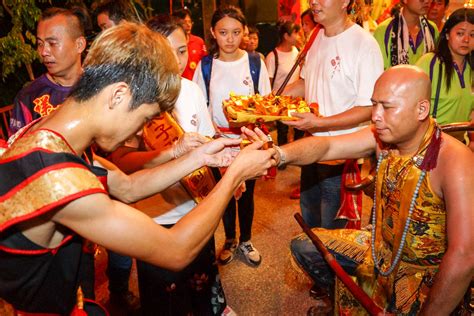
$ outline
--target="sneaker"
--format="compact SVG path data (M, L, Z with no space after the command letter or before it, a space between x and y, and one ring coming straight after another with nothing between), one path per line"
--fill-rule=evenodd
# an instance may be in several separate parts
M219 255L219 260L220 264L224 265L229 263L233 260L234 254L238 244L236 239L226 239L224 246L222 250Z
M320 299L325 297L329 297L329 293L328 290L322 287L315 283L311 288L309 291L310 296L316 299Z
M258 250L255 249L253 245L250 241L245 241L247 242L241 242L239 246L240 251L245 257L248 262L249 263L253 266L258 266L261 262L261 256L258 251Z

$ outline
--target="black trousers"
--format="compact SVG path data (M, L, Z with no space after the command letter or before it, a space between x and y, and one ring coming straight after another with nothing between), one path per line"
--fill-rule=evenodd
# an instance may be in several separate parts
M194 260L194 261L181 271L175 272L149 264L143 261L137 260L137 269L142 316L180 316L195 315L200 316L217 315L221 315L226 306L226 301L215 259L215 248L214 237L212 237ZM168 228L173 225L162 225Z
M238 212L240 235L239 241L242 242L247 241L251 239L251 233L254 211L254 189L256 180L246 180L246 190L240 199L236 201L234 197L231 199L227 207L223 216L223 221L226 239L232 239L236 238L236 217Z

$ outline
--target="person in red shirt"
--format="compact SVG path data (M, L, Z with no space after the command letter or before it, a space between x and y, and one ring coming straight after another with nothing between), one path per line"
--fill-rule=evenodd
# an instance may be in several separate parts
M192 80L196 67L199 62L207 53L206 47L204 41L201 37L191 34L193 23L190 10L186 8L182 8L173 12L173 16L178 20L178 23L182 24L183 28L186 32L188 39L188 62L182 76L187 79Z

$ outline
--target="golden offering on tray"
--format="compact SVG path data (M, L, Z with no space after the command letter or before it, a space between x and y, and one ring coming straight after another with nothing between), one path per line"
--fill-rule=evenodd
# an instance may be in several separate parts
M271 94L266 96L262 96L258 94L247 96L238 96L231 93L229 99L223 101L223 106L224 112L229 122L238 123L254 123L260 119L266 122L281 120L295 120L298 118L292 117L292 113L296 112L301 113L318 111L315 109L310 108L306 102L301 97L281 96L276 96Z

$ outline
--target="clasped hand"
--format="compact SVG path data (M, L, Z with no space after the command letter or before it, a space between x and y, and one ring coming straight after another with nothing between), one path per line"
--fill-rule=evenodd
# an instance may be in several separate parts
M252 142L262 142L264 143L268 141L268 137L263 131L258 128L256 128L252 130L246 127L242 127L242 134L243 138L244 138L251 141ZM271 148L273 151L272 158L275 162L274 166L278 166L280 163L282 156L281 158L281 153L278 149L277 151L274 146Z
M275 155L277 155L275 149L271 148L266 150L261 150L267 139L261 130L257 129L255 131L264 136L247 137L246 132L258 135L246 128L242 128L243 137L252 141L252 144L239 151L234 150L230 147L238 147L242 141L242 138L219 138L208 142L194 149L192 153L196 159L200 159L203 165L214 167L229 167L227 173L231 170L243 181L261 176L266 175L269 168L276 165Z
M321 118L312 113L302 113L294 112L293 111L292 116L298 118L298 120L284 121L282 120L281 122L289 126L291 126L300 130L313 132L317 130L317 128L321 125L320 122Z

